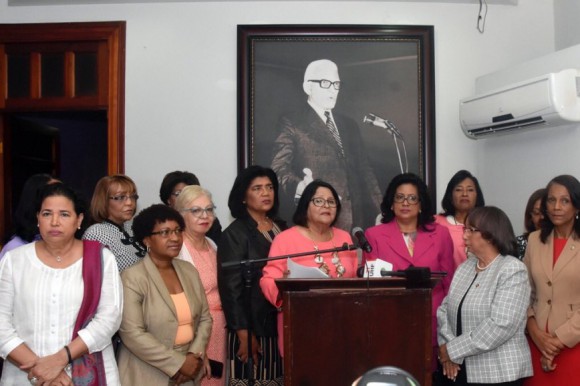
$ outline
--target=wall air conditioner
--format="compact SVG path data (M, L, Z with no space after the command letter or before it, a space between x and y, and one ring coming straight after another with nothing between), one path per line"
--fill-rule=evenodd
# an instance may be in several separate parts
M533 128L565 126L580 122L580 70L574 69L567 69L555 73L551 73L508 85L485 93L460 100L460 120L463 131L470 138L477 139L520 131Z

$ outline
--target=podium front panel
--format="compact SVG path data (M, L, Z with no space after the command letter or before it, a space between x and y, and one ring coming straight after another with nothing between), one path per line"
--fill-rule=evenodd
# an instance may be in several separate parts
M367 290L355 289L342 289L315 289L308 291L285 291L283 295L284 305L284 352L285 386L296 386L350 385L357 378L370 369L380 366L395 366L410 372L424 386L431 386L431 289L371 288Z

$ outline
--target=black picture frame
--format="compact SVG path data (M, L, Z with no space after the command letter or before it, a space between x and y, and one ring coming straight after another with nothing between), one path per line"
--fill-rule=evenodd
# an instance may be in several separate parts
M272 147L277 135L277 122L282 115L304 104L306 97L302 88L304 70L310 61L328 58L338 65L342 85L336 107L358 123L364 145L383 194L391 178L406 169L421 176L427 184L432 200L436 198L434 43L434 26L394 25L238 25L238 166L239 170L254 164L269 166L272 159ZM397 157L396 139L392 131L363 123L363 117L370 113L385 119L394 125L404 139L408 156L407 166Z

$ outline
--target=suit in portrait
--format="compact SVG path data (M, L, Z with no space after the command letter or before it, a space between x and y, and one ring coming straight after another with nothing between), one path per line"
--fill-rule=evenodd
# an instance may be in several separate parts
M331 184L337 190L343 208L335 226L348 231L355 226L367 227L375 224L375 219L380 212L379 208L382 195L375 175L369 163L358 126L352 119L333 112L341 86L337 65L330 60L322 59L311 62L307 67L304 75L303 90L308 97L307 102L299 111L285 115L280 119L277 137L274 142L272 168L277 174L281 189L281 216L290 220L295 208L294 202L298 199L306 185L314 179L321 179Z
M280 133L274 143L274 156L271 167L277 174L281 186L282 202L293 204L297 186L305 177L303 170L307 168L311 170L313 179L321 179L331 184L337 191L340 197L342 206L341 215L336 226L348 231L354 226L366 227L374 225L376 217L380 211L381 194L377 180L368 162L358 127L352 119L338 114L332 114L343 144L344 157L338 144L324 122L310 106L306 105L303 109L280 118ZM288 213L293 213L293 208Z

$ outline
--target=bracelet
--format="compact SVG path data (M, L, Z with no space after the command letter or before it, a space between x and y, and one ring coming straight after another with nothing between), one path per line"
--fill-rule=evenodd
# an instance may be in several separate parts
M71 364L73 362L71 353L69 348L66 344L64 347L64 348L66 352L68 360L68 364Z

